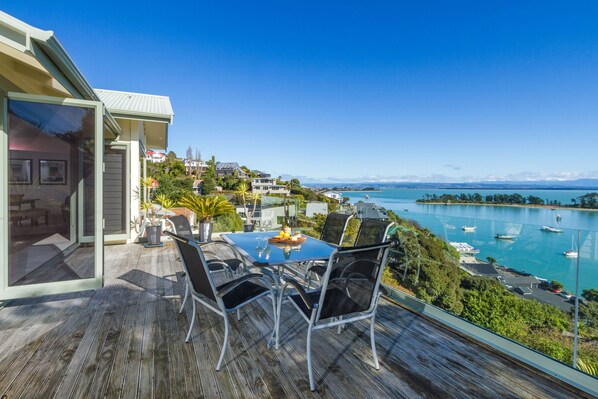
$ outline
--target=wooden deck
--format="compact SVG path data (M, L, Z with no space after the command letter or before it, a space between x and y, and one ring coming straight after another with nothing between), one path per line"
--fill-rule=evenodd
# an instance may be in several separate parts
M168 243L164 248L146 249L139 245L108 246L105 250L105 288L95 291L14 301L0 310L0 397L5 398L136 398L281 398L285 397L348 398L571 398L582 397L566 385L523 367L387 301L380 305L376 335L381 369L373 370L367 325L361 322L350 326L339 337L333 329L315 332L314 366L318 392L309 392L305 355L306 325L292 307L284 305L281 347L277 352L265 346L273 325L271 305L267 298L247 307L240 321L232 321L231 343L222 371L216 372L215 367L221 347L224 328L220 318L200 307L192 343L183 343L191 312L177 313L180 302L180 265L176 262L172 245Z

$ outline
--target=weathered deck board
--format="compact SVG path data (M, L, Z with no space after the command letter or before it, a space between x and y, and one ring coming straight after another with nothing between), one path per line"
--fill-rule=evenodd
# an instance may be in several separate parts
M191 343L184 342L192 311L189 302L181 315L178 311L184 287L171 243L162 248L146 249L139 245L110 246L105 249L105 288L97 291L14 301L0 310L0 394L9 397L40 397L69 398L90 397L263 398L467 398L581 398L579 392L538 372L533 371L428 321L387 301L381 303L375 331L381 370L373 370L367 322L357 322L337 335L334 329L317 331L314 335L314 372L319 391L310 393L306 367L306 325L291 306L284 305L281 332L281 349L273 350L266 348L273 322L270 298L264 298L242 310L242 320L231 317L231 336L222 371L215 371L224 333L223 318L199 306Z

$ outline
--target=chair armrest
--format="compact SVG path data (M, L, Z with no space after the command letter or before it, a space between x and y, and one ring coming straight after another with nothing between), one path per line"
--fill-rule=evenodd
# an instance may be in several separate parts
M206 261L208 265L208 266L215 265L220 265L222 266L224 270L229 270L232 274L233 272L233 271L228 264L223 261L219 259L210 259Z
M285 283L282 289L283 294L285 290L288 286L292 286L298 293L306 306L308 310L311 310L318 306L314 304L306 292L302 285L298 283L295 279L289 277L285 279Z
M267 288L271 289L271 285L269 285L265 282L264 275L256 273L252 273L243 276L226 284L223 288L216 293L220 297L221 297L229 293L245 282L252 280L256 280L264 284Z

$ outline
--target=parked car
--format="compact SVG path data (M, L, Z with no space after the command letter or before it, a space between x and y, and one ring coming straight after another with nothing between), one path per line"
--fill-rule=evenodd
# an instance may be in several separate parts
M550 292L555 293L557 294L561 292L562 291L558 288L554 288L554 287L550 289Z
M573 296L570 292L564 291L560 291L558 295L564 298L569 299Z

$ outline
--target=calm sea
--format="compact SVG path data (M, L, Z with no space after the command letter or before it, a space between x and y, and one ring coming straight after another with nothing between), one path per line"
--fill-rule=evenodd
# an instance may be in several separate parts
M580 290L586 288L598 288L598 212L558 209L460 205L441 205L419 204L414 202L427 194L433 195L469 193L492 194L509 194L518 193L524 196L534 195L546 200L556 200L565 203L588 192L575 190L463 190L388 189L376 192L343 192L344 196L349 197L352 203L359 201L372 202L396 212L399 216L417 221L422 226L427 228L447 241L467 242L480 250L477 258L484 259L489 256L496 258L499 264L507 266L533 274L539 277L563 282L568 290L575 290L576 270L577 260L564 257L563 252L571 248L578 249L580 268ZM541 230L541 225L554 225L557 214L561 216L560 227L564 233L549 233ZM506 233L517 236L513 241L496 240L494 236L499 233ZM468 234L462 230L462 225L477 226L476 231ZM578 229L582 237L577 244ZM367 193L370 199L364 199Z

